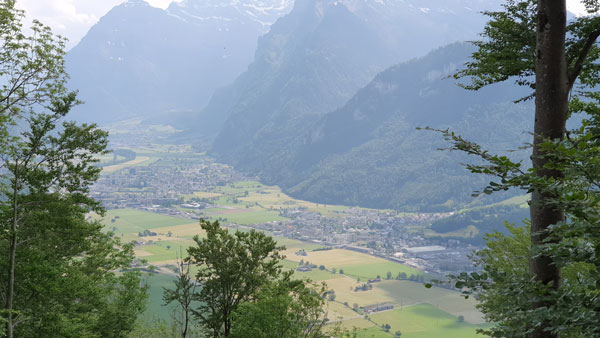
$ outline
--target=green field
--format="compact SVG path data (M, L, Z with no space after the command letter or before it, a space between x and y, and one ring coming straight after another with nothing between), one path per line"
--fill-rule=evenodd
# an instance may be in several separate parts
M287 219L279 216L278 212L272 211L250 211L246 212L222 214L219 216L224 219L225 219L224 223L233 223L243 225L245 225L261 223L286 220Z
M336 249L324 251L308 251L306 256L299 256L295 254L295 249L285 251L288 260L298 262L301 260L308 261L319 266L323 265L328 269L343 269L345 275L356 279L360 278L364 281L375 278L379 275L382 279L386 277L387 272L391 272L394 279L399 272L405 272L408 276L412 275L423 275L421 271L405 265L369 255L353 251L340 249Z
M311 271L307 272L295 271L294 276L301 279L309 279L313 281L321 281L344 277L338 274L333 274L332 272L324 270L320 270L317 268ZM298 267L298 263L287 260L283 260L282 264L286 270L294 270Z
M374 327L360 331L359 337L391 337L395 331L402 331L402 338L435 338L439 337L450 338L470 338L485 337L476 333L476 329L487 327L486 325L475 325L464 322L459 322L457 317L449 314L429 304L420 304L400 309L373 314L369 316L370 320L374 323ZM380 327L386 324L390 324L391 328L389 333L382 331Z
M278 243L288 248L282 253L288 257L282 263L286 269L295 269L301 259L317 265L325 265L327 270L314 269L309 272L295 272L295 276L319 282L323 281L336 293L336 301L328 302L328 317L334 320L342 320L339 324L346 328L357 327L359 337L392 337L397 329L403 333L402 337L417 338L476 338L475 330L482 321L480 313L475 309L473 299L466 300L457 292L439 288L426 289L421 283L408 281L386 280L374 284L371 291L353 291L356 287L379 275L384 279L389 270L394 278L401 271L408 275L422 273L413 268L377 257L353 251L339 249L311 251L324 246L281 237L274 237ZM172 262L194 243L191 239L194 235L204 236L197 222L133 209L110 210L102 221L110 229L116 226L116 232L126 239L134 239L144 244L135 247L136 254L151 263L160 265ZM170 319L172 308L162 306L163 287L171 287L173 278L167 275L160 274L148 277L149 301L145 316L148 320L153 318ZM229 208L212 209L216 213L224 213L219 217L226 218L236 217L243 225L261 221L260 215L274 216L278 212L252 209L248 211ZM371 314L368 321L349 307L356 303L360 306L388 303L396 305L396 310ZM137 233L148 229L157 232L157 236L138 237ZM389 333L380 329L381 324L390 324L392 328ZM344 275L330 273L332 268L344 270ZM300 249L306 249L306 257L295 253ZM466 321L460 324L457 319L460 314ZM242 189L246 186L235 186L228 189ZM243 231L249 231L250 227L239 227Z
M172 241L162 240L154 243L155 244L140 247L136 250L136 254L137 254L151 263L170 261L174 260L183 255L185 256L187 253L187 248L195 243L190 240L182 240ZM139 252L148 253L150 255L140 255Z
M190 220L178 218L152 213L134 209L116 209L112 210L109 210L101 221L108 229L112 229L116 227L115 233L120 234L126 234L135 233L149 229L161 227L172 226L190 223Z
M173 277L162 274L153 274L145 277L145 282L148 286L148 301L146 311L144 316L146 320L151 320L155 318L159 318L165 320L170 320L171 312L175 305L163 306L162 300L163 288L172 288L174 279Z
M344 270L344 274L352 277L364 279L372 279L378 276L385 278L388 272L392 272L392 278L396 277L398 273L403 272L410 276L411 274L416 275L422 275L423 272L411 267L390 261L391 262L384 262L371 264L355 265L351 265L343 267Z

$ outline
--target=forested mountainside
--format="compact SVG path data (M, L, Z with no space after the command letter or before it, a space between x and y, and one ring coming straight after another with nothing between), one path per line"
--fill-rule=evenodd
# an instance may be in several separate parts
M420 56L441 45L475 38L486 20L479 10L499 6L493 1L479 1L315 0L299 1L292 6L292 0L209 2L190 0L172 4L166 11L151 7L143 1L132 0L112 9L67 56L72 86L78 88L85 105L77 107L74 118L105 123L135 117L164 120L171 124L186 121L187 135L204 141L213 139L211 153L219 160L262 178L266 183L279 185L296 197L323 202L399 209L448 210L469 201L471 192L486 182L481 177L473 181L457 163L457 155L434 151L445 144L440 139L414 129L418 126L449 126L463 130L476 129L479 114L487 114L499 120L511 110L528 109L511 106L510 101L522 95L504 87L506 94L492 99L489 95L471 95L444 78L465 62L470 50L467 45L457 45L439 50L426 57L393 67L374 78L380 72L401 61ZM513 141L498 149L512 149L527 139L525 134L509 126L504 135ZM484 135L493 143L499 130L475 135L478 139ZM211 96L213 90L232 82ZM459 96L465 100L442 101Z
M531 129L532 117L530 103L514 104L514 100L526 95L526 91L510 84L497 85L475 93L460 88L455 80L447 78L466 61L473 49L468 43L457 43L436 50L424 57L394 66L382 72L341 107L326 114L312 114L301 123L297 115L278 116L263 124L258 132L241 140L250 112L232 116L224 129L231 128L229 134L222 134L217 140L213 151L223 159L235 164L239 168L258 174L267 183L280 185L294 197L326 203L415 210L450 210L472 201L472 192L485 186L486 178L471 175L459 164L468 160L463 155L437 150L446 145L441 135L415 129L419 127L449 128L496 151L513 150L531 140L526 131ZM508 195L497 194L494 198L502 198Z
M244 71L253 58L258 37L266 32L271 24L291 10L293 0L269 0L265 1L247 0L238 1L202 0L186 0L172 3L167 10L155 8L140 0L129 0L108 12L66 56L68 71L71 77L70 87L79 90L79 96L86 104L76 108L73 115L76 119L104 123L118 121L129 117L160 118L167 116L171 123L177 123L177 118L196 113L205 105L215 89L228 84Z

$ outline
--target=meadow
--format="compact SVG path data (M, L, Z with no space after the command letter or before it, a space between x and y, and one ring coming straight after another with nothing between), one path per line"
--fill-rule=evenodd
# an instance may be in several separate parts
M297 262L303 261L307 261L318 266L323 265L328 269L343 270L345 275L365 281L369 279L374 279L378 276L384 279L389 271L394 279L401 271L409 275L422 275L423 272L408 266L369 255L353 251L341 249L331 249L333 250L315 251L307 251L305 256L296 255L296 250L288 250L284 252L289 260Z
M108 173L114 172L123 168L131 166L146 166L158 160L157 158L153 158L142 156L138 156L133 160L126 162L114 165L106 166L102 168L103 172Z
M364 329L360 331L358 337L373 337L377 338L382 337L388 338L393 336L396 331L400 331L403 338L431 338L435 337L454 338L477 338L483 336L476 333L477 329L489 327L485 324L477 325L471 324L467 322L460 322L456 317L429 304L418 304L405 308L373 314L369 316L369 321L374 325L370 328ZM389 332L383 331L380 326L390 324Z

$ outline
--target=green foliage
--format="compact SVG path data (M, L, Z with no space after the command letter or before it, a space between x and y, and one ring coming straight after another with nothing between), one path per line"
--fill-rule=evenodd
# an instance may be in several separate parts
M169 332L176 333L180 338L199 335L198 329L202 329L204 334L214 337L237 337L241 338L268 337L326 337L322 330L327 320L323 308L327 294L325 284L315 284L309 280L293 278L294 270L284 272L281 263L283 258L278 252L285 248L278 246L273 238L255 230L231 233L220 226L218 221L213 222L201 220L200 225L206 233L205 238L195 237L196 245L188 248L188 257L178 263L178 275L174 282L174 288L164 288L163 297L165 304L176 303L178 307L174 314L174 320ZM195 278L190 275L190 265L196 265L197 271ZM135 330L138 336L145 332L141 327Z
M484 12L491 18L481 35L483 39L473 43L479 48L472 56L472 60L466 63L464 69L454 74L457 79L467 77L471 80L470 84L462 85L467 89L478 90L488 85L512 79L519 85L526 85L535 91L535 82L533 78L535 73L537 10L537 0L507 0L503 6L505 10L494 12ZM575 19L567 25L566 46L567 62L569 70L569 81L571 86L579 82L579 90L572 93L577 95L585 93L584 87L589 89L598 84L598 77L600 70L600 65L596 62L600 56L600 48L595 42L600 35L600 17L592 15ZM590 14L598 13L598 0L586 0L585 4ZM532 98L536 94L532 94L524 99Z
M232 338L288 338L305 337L324 338L329 336L321 331L326 322L324 308L325 285L318 286L303 280L291 280L292 273L286 273L283 278L264 287L256 296L254 301L242 303L233 314Z
M179 332L179 328L175 322L169 322L165 320L154 318L153 320L145 321L139 321L136 325L134 329L128 334L127 338L181 338L181 333Z
M464 69L454 74L454 78L468 77L472 80L471 84L463 85L465 89L478 90L488 85L504 81L513 77L517 78L516 82L520 85L526 85L535 88L532 78L535 74L535 47L536 39L535 28L537 20L537 0L507 0L502 11L484 12L490 19L482 34L483 40L473 42L478 48L472 55L472 61L467 62Z
M24 13L14 8L14 1L0 1L0 34L2 42L0 53L0 148L0 253L0 277L3 319L8 337L122 337L132 329L138 314L143 312L146 297L145 288L140 286L141 273L130 268L135 257L132 244L123 244L110 233L103 232L101 225L85 218L90 211L102 212L98 202L88 197L89 186L97 180L101 170L95 166L97 156L106 153L107 133L91 125L80 125L63 120L71 108L78 103L74 92L68 92L64 86L67 76L64 70L64 40L53 35L49 28L36 21L32 24L32 36L23 35L21 22Z
M600 220L598 208L600 201L599 187L600 171L600 144L597 137L599 123L598 106L600 102L588 100L585 106L576 101L575 107L589 115L580 128L570 131L566 140L546 141L539 146L546 152L546 168L560 170L562 177L549 179L538 177L533 170L521 171L518 165L505 158L491 156L455 135L449 135L457 148L468 149L488 161L487 165L470 167L472 171L496 176L498 181L490 183L486 190L491 192L513 186L529 191L536 189L548 193L549 198L544 201L545 205L564 210L568 218L550 227L551 236L542 246L532 247L529 233L523 228L508 227L511 236L496 233L486 236L487 248L478 252L475 257L484 273L461 274L456 285L467 294L476 293L481 303L480 308L488 320L497 324L485 333L493 336L516 337L525 337L542 322L552 323L551 330L560 337L585 337L599 335L600 329L595 318L594 300L596 284L600 279L598 268L600 264L593 251L600 239L597 233L597 225ZM540 254L549 257L563 270L562 284L557 290L538 283L529 271L529 259ZM541 298L550 305L534 310L534 306Z
M525 218L529 216L529 209L516 205L509 205L503 206L499 206L485 207L458 213L450 217L434 221L431 226L431 229L439 233L445 233L455 231L470 226L476 227L482 235L474 238L467 239L461 238L462 241L479 244L484 244L483 234L499 230L503 230L505 221L512 223L518 223Z
M199 268L196 277L196 281L202 284L202 289L194 295L194 299L201 303L193 312L202 326L211 331L214 337L229 337L232 324L232 314L242 302L250 301L262 287L280 276L282 269L279 262L283 258L278 254L282 247L278 247L275 241L263 233L252 230L248 232L237 232L230 234L228 230L221 228L218 221L212 222L201 220L200 225L206 232L206 238L193 237L196 244L188 249L189 260Z
M196 288L196 283L190 273L190 263L183 260L183 258L180 258L177 267L177 277L174 282L175 289L163 288L163 299L164 305L168 305L175 302L178 306L174 319L178 327L181 338L186 338L191 325L192 303Z
M598 179L600 175L599 165L598 120L600 102L596 87L600 83L599 48L596 41L600 34L600 16L593 16L574 19L567 27L566 43L567 75L571 91L570 114L582 112L586 114L581 126L554 140L545 139L538 135L534 140L536 148L534 155L539 168L529 169L505 156L492 155L478 144L447 130L440 130L452 144L451 148L480 158L484 164L466 165L470 171L495 177L481 193L488 194L516 187L538 195L530 205L539 231L530 234L528 228L507 227L511 235L506 236L498 232L486 236L487 248L475 253L475 260L483 268L482 272L458 275L456 285L467 295L476 294L480 303L480 308L488 320L496 324L483 332L493 337L525 337L546 335L550 337L591 337L600 334L594 298L600 276L594 249L600 241L596 233L599 219L598 205L600 201ZM470 77L472 82L467 89L476 89L515 77L518 84L537 88L531 77L535 72L536 53L562 52L541 48L536 51L536 25L548 17L538 17L537 2L530 0L522 1L508 0L504 12L488 13L491 18L483 34L484 40L477 43L478 49L464 71L458 72L455 78ZM564 212L566 218L546 227L546 218L553 223L555 218L551 213ZM592 14L598 13L598 0L585 1ZM559 282L553 285L552 281L556 275L553 271L563 271ZM543 124L536 124L536 133L545 133ZM540 283L540 278L551 279L549 284ZM530 269L542 273L547 276L535 275ZM538 111L544 112L547 107L541 105Z

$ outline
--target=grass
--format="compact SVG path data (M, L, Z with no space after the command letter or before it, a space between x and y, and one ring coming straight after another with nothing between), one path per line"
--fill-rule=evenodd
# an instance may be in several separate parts
M402 331L402 338L431 338L435 337L454 338L475 338L484 336L476 334L476 329L486 327L486 325L475 325L464 322L462 323L458 322L457 317L428 304L420 304L401 309L378 313L370 315L370 319L378 326L389 324L391 327L390 332L387 337L392 336L395 331ZM366 335L376 333L374 329L380 330L377 326L363 331Z
M364 279L372 279L378 276L385 278L388 272L392 272L392 278L394 278L401 272L405 272L409 277L411 274L420 275L424 274L423 272L408 266L389 261L385 261L378 263L343 267L345 274L352 277Z
M164 274L157 274L153 275L150 275L145 278L146 285L148 286L148 300L146 310L144 314L144 319L151 320L155 318L159 318L165 320L169 320L174 304L169 306L162 306L163 302L162 299L163 287L171 288L173 284L174 278Z
M275 239L279 245L285 246L287 250L286 251L286 255L296 255L293 253L299 249L303 249L309 251L325 247L323 245L314 243L307 242L303 242L298 240L277 236L273 236L268 233L266 233ZM293 251L290 249L295 249Z
M345 276L342 278L336 278L324 280L327 284L329 289L333 289L336 294L336 301L342 303L346 302L352 307L355 303L359 306L366 306L385 303L389 303L393 304L397 307L404 307L421 303L426 303L431 305L456 317L463 315L466 321L473 324L479 324L484 322L480 313L475 307L475 301L472 299L464 299L458 292L441 288L434 287L430 289L425 288L424 284L405 280L386 280L377 283L373 283L373 289L366 291L354 291L355 287L363 285L364 281L358 282L352 278Z
M213 192L194 192L193 194L185 195L184 194L184 198L186 201L192 198L201 198L199 199L205 198L210 199L208 198L213 198L222 196L222 194L221 193Z
M213 187L208 191L195 193L191 195L186 195L186 198L198 197L199 198L212 198L213 202L219 205L232 206L242 206L246 205L251 206L251 209L265 211L271 211L275 212L281 208L291 208L304 207L311 211L317 212L332 217L339 216L339 212L348 208L345 206L331 205L327 205L294 199L282 192L280 188L276 186L267 186L255 181L241 181L222 186ZM239 203L234 203L233 198L238 198Z
M297 262L301 260L308 261L317 265L323 265L329 269L343 269L345 274L354 278L360 278L365 280L374 278L378 275L384 278L389 270L394 278L399 272L404 272L408 275L415 274L424 274L418 270L401 264L358 252L340 249L334 249L325 251L313 251L307 252L307 256L299 256L295 255L295 250L288 250L284 252L289 260Z
M425 229L424 234L425 238L432 237L448 237L453 238L457 237L464 238L471 238L476 237L479 233L479 229L473 225L469 225L469 226L453 231L445 233L439 233L433 230L429 229Z
M469 211L479 210L496 206L517 205L521 206L523 208L528 208L528 202L531 198L529 194L525 195L521 195L515 196L499 202L485 205L461 209L456 213L463 213Z
M163 233L168 234L170 231L173 237L188 238L192 238L193 236L198 235L201 237L205 237L205 231L201 229L200 225L196 222L197 223L191 223L165 227L155 228L152 230L158 233Z
M243 212L245 211L234 213L235 212L226 213L222 213L216 214L220 217L226 221L223 222L228 223L226 222L243 225L255 224L278 221L286 220L286 218L279 216L278 212L270 211L251 211ZM228 211L232 209L224 209Z
M317 282L335 279L344 277L338 274L333 274L331 271L323 270L317 268L307 272L295 271L294 276L300 279L309 279L313 281L317 281ZM283 267L287 270L291 269L295 270L298 266L299 263L283 259L282 263Z
M101 221L109 230L116 226L115 232L118 234L126 234L137 233L144 230L178 225L190 223L190 220L167 216L134 209L115 209L113 210L109 210ZM110 220L116 220L113 222Z
M476 302L473 298L466 299L461 296L459 292L436 287L428 289L423 286L423 284L409 281L394 281L382 281L376 285L377 289L383 291L387 296L405 304L418 303L428 303L455 316L463 315L468 322L477 324L483 322L481 314L475 307Z
M111 173L119 170L129 166L141 165L142 163L147 162L151 160L149 157L141 156L137 157L133 160L119 164L115 165L107 166L102 168L103 173Z
M289 259L297 262L301 260L308 261L315 264L320 265L322 264L329 268L337 268L355 265L373 264L387 261L373 256L353 251L338 249L331 249L333 250L319 251L308 251L306 256L296 256L293 252L289 252Z
M320 204L306 201L298 200L291 197L282 192L279 187L273 186L269 186L262 190L249 192L248 196L237 198L246 204L258 203L266 208L281 209L279 208L304 207L311 211L317 212L327 216L337 216L338 212L345 210L346 206Z
M142 257L147 260L151 263L169 261L176 259L182 252L185 256L187 251L186 251L188 247L194 244L194 242L190 240L162 240L153 243L155 244L137 247L138 252L140 251L150 254Z
M355 302L359 306L366 306L384 303L402 304L407 305L407 303L403 303L399 296L389 294L384 290L377 287L375 283L372 290L355 292L354 288L365 283L366 282L359 282L346 276L345 277L326 280L325 281L329 289L333 289L336 294L336 301L343 303L346 302L352 307Z
M157 157L151 157L146 160L142 162L136 163L130 166L137 167L148 166L153 163L157 162L160 159Z

